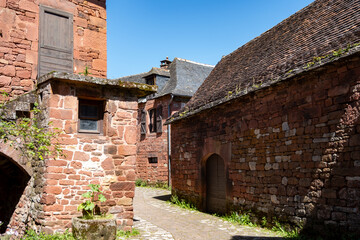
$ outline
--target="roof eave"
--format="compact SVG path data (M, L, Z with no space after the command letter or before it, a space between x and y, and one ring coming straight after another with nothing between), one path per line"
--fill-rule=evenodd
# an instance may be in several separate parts
M235 89L235 95L231 92L224 98L213 101L203 105L195 109L191 110L185 109L184 111L176 113L166 120L165 124L171 124L180 120L191 117L199 113L211 108L227 103L232 100L237 99L244 96L269 87L294 78L310 72L317 71L321 71L324 66L355 55L360 55L360 43L356 43L353 48L349 49L344 53L340 55L336 55L328 56L328 58L322 59L316 62L307 63L303 67L291 70L285 73L281 76L277 78L267 82L261 85L254 85L238 92Z

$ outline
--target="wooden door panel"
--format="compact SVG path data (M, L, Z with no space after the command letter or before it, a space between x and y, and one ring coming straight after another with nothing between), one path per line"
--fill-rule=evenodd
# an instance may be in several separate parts
M73 73L73 16L69 13L64 12L44 6L40 6L39 46L39 60L38 75L40 76L49 72L54 71L68 72Z
M222 213L226 211L226 183L225 170L224 163L220 156L216 155L212 155L207 161L206 168L206 199L207 211L212 212Z

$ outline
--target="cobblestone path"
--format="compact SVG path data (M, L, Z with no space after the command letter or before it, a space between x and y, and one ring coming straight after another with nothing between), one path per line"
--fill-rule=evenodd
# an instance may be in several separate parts
M131 239L154 240L174 239L177 240L246 240L270 240L274 239L278 240L282 239L272 232L267 231L263 229L245 226L235 225L211 215L195 211L191 211L174 206L166 202L170 196L170 192L166 190L150 188L140 188L136 188L134 202L134 227L140 231L141 235Z

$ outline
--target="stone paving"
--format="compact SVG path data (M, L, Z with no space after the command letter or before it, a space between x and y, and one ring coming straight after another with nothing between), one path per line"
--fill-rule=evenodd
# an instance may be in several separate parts
M167 239L184 240L243 240L247 239L252 240L280 240L282 238L272 232L259 228L236 225L214 216L196 211L191 211L174 206L166 202L170 196L170 191L159 189L138 187L135 192L134 205L134 227L140 231L140 235L131 239L146 240L163 240Z

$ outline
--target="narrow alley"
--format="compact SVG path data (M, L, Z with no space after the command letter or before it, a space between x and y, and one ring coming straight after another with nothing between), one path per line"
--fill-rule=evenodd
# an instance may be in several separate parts
M170 191L161 189L137 187L135 192L134 205L134 227L140 231L140 235L132 239L153 240L163 240L167 239L184 240L248 240L262 240L283 239L274 233L260 228L236 225L232 224L212 215L194 211L187 210L170 204L166 202L170 197Z

